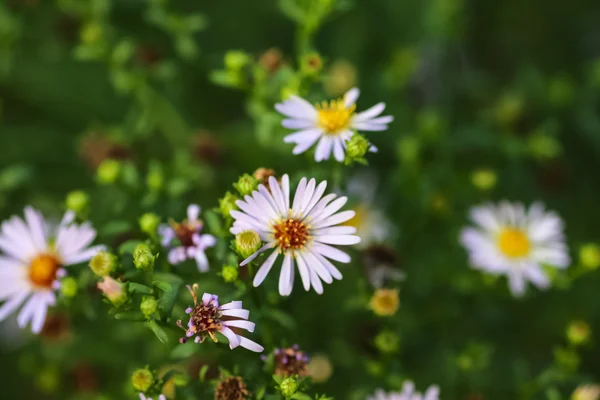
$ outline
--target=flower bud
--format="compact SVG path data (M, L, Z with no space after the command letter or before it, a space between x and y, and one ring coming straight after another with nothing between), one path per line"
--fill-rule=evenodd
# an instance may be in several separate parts
M133 255L134 264L137 269L144 270L152 270L155 262L155 257L147 244L141 243L136 246L134 250Z
M161 221L159 216L153 213L145 213L140 217L139 222L140 228L142 231L150 236L154 236Z
M496 174L493 170L489 169L479 169L474 171L471 177L471 180L474 186L480 190L485 191L492 189L496 184L497 178Z
M219 209L221 213L224 218L230 218L230 212L237 209L236 201L239 200L237 196L230 192L226 192L223 198L219 200Z
M317 53L309 53L304 55L301 59L301 72L307 75L312 76L316 75L322 71L323 65L323 60L321 56Z
M229 50L225 55L224 62L226 69L231 70L237 71L247 65L251 60L250 56L244 52L235 50Z
M397 352L399 348L400 339L398 335L392 331L381 331L375 338L375 346L383 353L389 353L389 354Z
M377 315L382 316L390 316L394 315L397 311L399 307L399 291L396 289L378 289L373 295L370 301L370 307Z
M116 160L110 159L106 159L99 165L96 172L96 176L99 183L104 184L111 184L115 182L118 178L121 172L122 167L120 162Z
M223 266L221 274L225 282L230 283L235 282L238 278L239 274L238 267L236 266L224 265L226 266Z
M348 142L347 145L346 154L347 160L354 161L358 161L363 160L368 151L371 146L368 140L361 134L355 133Z
M140 305L140 309L143 315L149 318L153 316L157 310L158 306L158 302L157 301L154 297L150 296L144 296Z
M102 282L98 282L97 286L103 293L106 297L113 305L117 307L123 305L127 300L127 293L122 283L114 279L109 276L105 276Z
M139 392L144 392L148 391L154 382L154 376L152 372L147 368L142 369L138 369L133 373L132 378L132 385L135 390Z
M98 276L102 277L110 275L116 268L116 264L117 260L115 255L105 251L100 251L90 260L89 265L90 269Z
M152 165L146 177L146 183L148 187L151 191L158 192L163 188L164 180L164 175L159 165L155 164L156 165Z
M257 189L258 185L258 180L254 177L248 174L244 174L239 178L237 182L233 184L234 188L239 192L241 196L250 195L253 191Z
M399 157L403 163L410 165L414 165L418 163L420 157L421 149L421 144L417 138L410 136L405 136L400 140L398 148Z
M280 388L282 395L286 398L288 398L294 395L298 389L299 386L297 380L293 377L289 377L285 379L280 383Z
M76 279L72 277L66 277L60 280L60 291L62 296L66 298L70 298L74 297L77 293L78 289L78 284Z
M583 267L590 270L594 270L600 267L600 248L597 244L591 243L583 245L580 249L579 254L579 258L581 263Z
M70 192L67 196L66 201L66 208L75 212L75 213L79 213L84 212L87 208L89 204L89 196L85 192L80 190Z
M81 29L80 34L81 41L85 44L92 44L98 42L102 38L103 32L103 28L99 23L95 22L88 23Z
M252 230L248 230L240 233L236 235L235 242L235 248L239 255L245 259L249 257L259 250L262 243L262 241L258 233Z
M583 344L588 341L591 331L589 325L584 321L572 321L567 328L566 334L568 339L571 344L575 345L579 345Z

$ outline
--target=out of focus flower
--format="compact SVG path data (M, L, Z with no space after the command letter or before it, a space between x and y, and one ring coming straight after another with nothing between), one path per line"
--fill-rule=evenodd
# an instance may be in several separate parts
M66 298L70 298L74 297L77 293L78 289L78 284L76 279L72 277L67 276L60 280L60 292L62 296Z
M107 159L102 161L98 168L96 172L97 179L99 183L104 184L111 184L115 182L118 178L121 172L122 168L122 164L120 161L112 159Z
M255 323L248 321L249 311L242 309L242 301L234 301L219 306L218 296L208 293L204 293L199 303L196 294L197 284L192 287L187 286L194 299L194 306L186 309L186 314L191 315L185 329L181 320L177 321L178 326L186 330L186 336L180 340L183 344L191 337L195 336L194 341L199 344L209 337L215 342L219 342L215 334L219 333L227 338L231 349L240 346L255 352L261 352L265 349L255 342L235 333L231 328L239 328L244 329L250 332L254 331ZM222 318L227 316L227 320Z
M113 305L117 307L123 304L127 301L127 293L123 284L107 275L101 282L98 282L97 287L106 297Z
M593 270L597 269L600 265L600 246L593 243L582 245L579 252L579 258L581 263L586 269Z
M275 177L275 172L273 169L263 168L261 167L256 170L253 174L254 178L258 180L260 184L261 183L267 187L269 179L271 176Z
M154 375L147 367L142 369L138 369L133 373L132 378L132 384L133 388L137 391L145 392L148 391L154 382Z
M375 346L383 353L395 353L399 348L400 340L399 335L392 331L387 330L379 333L375 338Z
M93 133L91 133L83 138L80 144L79 153L89 166L95 169L106 159L127 159L131 157L131 150L111 140L110 138Z
M575 391L572 394L570 400L600 400L600 385L596 385L588 384L589 385L584 385L577 387Z
M140 217L139 222L140 229L145 233L153 237L156 233L161 221L159 216L153 213L145 213Z
M225 194L223 198L219 199L219 210L222 216L229 219L231 211L237 210L236 203L239 199L236 195L228 191Z
M193 137L193 152L196 157L212 165L217 165L221 161L222 155L222 149L220 143L215 139L214 134L209 131L200 131Z
M279 283L279 292L283 297L292 293L294 278L294 264L297 265L305 290L310 290L311 285L319 295L323 290L322 282L331 283L333 278L342 279L341 273L327 258L345 263L351 262L349 255L329 245L353 245L359 242L360 238L354 234L357 229L347 226L334 226L349 220L355 215L354 211L338 212L347 200L346 196L336 199L336 195L332 194L322 197L327 185L326 180L317 185L315 179L302 178L296 191L293 201L290 207L290 195L289 178L287 174L282 177L281 186L273 177L269 178L270 192L262 183L253 194L235 203L242 211L232 211L231 215L235 220L230 233L238 234L246 230L255 230L266 243L262 248L242 262L241 266L245 265L266 250L276 248L263 263L255 275L253 283L255 287L261 284L281 253L284 257Z
M116 267L117 260L116 256L109 252L105 251L99 251L95 256L90 259L89 265L90 269L98 276L102 277L110 275L114 271Z
M49 341L59 341L71 337L70 322L69 318L66 314L58 313L50 314L46 319L40 334L43 338Z
M395 289L377 289L372 297L369 304L371 309L379 316L391 316L395 314L398 310L400 305L399 294L399 290Z
M279 348L274 350L275 368L274 374L282 377L295 376L303 377L308 375L308 364L310 360L309 356L304 352L300 351L298 345L294 345L289 348Z
M325 382L330 378L333 373L333 366L329 358L325 355L318 354L313 356L312 356L308 366L308 373L309 375L315 383L321 383Z
M360 92L356 87L346 93L342 99L334 100L313 106L305 100L296 96L292 96L284 102L275 105L276 110L288 117L281 122L284 128L300 130L285 137L283 142L296 144L293 150L293 154L299 154L305 152L318 141L315 154L315 161L328 160L333 152L334 158L341 163L345 158L345 147L355 131L380 131L387 130L389 123L393 121L393 116L379 117L385 107L385 103L380 103L361 113L355 113L356 106L355 104ZM377 150L372 146L372 150Z
M418 392L415 391L414 383L410 381L406 381L404 384L401 392L391 392L387 393L381 389L377 390L374 395L368 397L367 400L439 400L439 389L437 386L433 385L428 388L426 392L422 395Z
M89 197L86 192L79 190L70 192L67 196L66 201L66 208L75 212L76 213L80 213L85 211L89 205Z
M499 123L504 124L510 124L514 122L521 114L524 108L524 100L521 94L514 93L505 93L499 100L495 107L494 113L496 118Z
M241 377L237 376L229 376L231 377L222 378L217 385L215 392L214 400L244 400L249 399L250 395L246 385Z
M143 393L139 393L139 396L140 400L153 400L152 398L146 397ZM167 400L165 395L161 394L158 396L158 400Z
M300 61L300 68L303 73L310 76L313 75L317 75L322 70L323 66L323 60L321 56L317 53L309 53L304 55L303 55Z
M282 54L280 50L276 48L270 48L262 54L259 58L258 62L267 72L271 74L276 72L283 64L283 58Z
M207 234L200 234L203 227L202 221L198 219L200 212L200 206L193 204L187 207L187 219L180 223L171 222L170 225L163 224L159 228L159 233L161 237L161 243L163 247L169 248L168 259L171 264L176 265L188 259L192 259L196 261L199 272L208 272L209 266L205 250L216 245L216 239L213 235ZM174 241L179 245L172 247Z
M394 249L390 247L381 245L372 245L363 251L363 260L366 270L366 274L369 282L373 287L378 289L405 279L405 274L399 268L399 258Z
M570 323L567 328L566 335L569 342L575 345L579 345L584 343L588 341L590 336L591 332L590 326L584 321L577 320Z
M471 176L471 180L474 186L482 191L486 191L492 189L496 185L497 179L497 175L493 170L489 169L476 169Z
M546 211L541 203L534 203L527 211L522 204L503 202L498 205L487 205L473 208L470 213L471 219L477 226L463 229L460 240L470 254L470 262L474 268L483 270L496 275L507 275L511 291L515 297L524 294L527 280L542 289L549 287L550 281L542 268L542 264L558 268L566 268L570 262L563 232L563 222L555 213Z
M345 60L338 60L333 63L329 69L326 80L324 84L324 88L328 95L333 96L337 96L354 87L357 81L357 71L355 66L351 63Z
M16 215L2 224L0 234L0 250L4 253L0 257L0 300L5 302L0 308L0 322L24 304L19 313L17 320L19 327L23 328L30 322L33 333L39 333L43 327L48 307L54 305L56 301L55 291L60 288L60 279L66 275L65 266L82 263L88 260L101 250L102 246L89 247L96 236L96 232L88 222L80 225L73 223L75 213L67 212L59 226L55 228L45 220L39 211L27 206L25 210L25 221Z
M238 266L226 265L222 268L221 274L223 278L224 281L229 283L234 282L236 281L239 275Z

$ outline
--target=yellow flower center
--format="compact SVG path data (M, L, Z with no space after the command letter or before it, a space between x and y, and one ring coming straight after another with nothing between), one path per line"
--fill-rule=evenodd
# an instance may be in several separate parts
M302 249L306 243L310 236L308 228L304 221L297 219L289 218L282 221L273 226L274 234L273 234L278 246L283 250L293 249L294 250Z
M326 134L333 135L338 134L346 130L350 127L350 123L356 107L353 105L349 107L346 107L343 99L339 99L337 100L333 100L328 103L325 101L320 104L316 104L318 116L318 125Z
M399 291L395 289L378 289L373 295L370 301L370 306L373 311L380 316L390 316L394 315L397 311L400 305L399 295Z
M60 266L60 262L56 256L48 254L44 254L37 257L31 262L28 275L31 282L36 286L46 288L51 288L53 283L56 278L56 274Z
M512 258L517 258L526 256L530 251L530 242L527 236L522 230L513 228L504 228L500 233L498 237L498 245L502 253L506 256Z

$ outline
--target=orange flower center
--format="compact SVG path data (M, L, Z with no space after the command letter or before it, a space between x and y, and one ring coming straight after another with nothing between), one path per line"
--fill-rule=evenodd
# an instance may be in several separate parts
M504 228L500 233L498 237L498 245L501 252L506 256L512 258L516 258L523 257L529 254L530 250L530 242L527 236L522 230L513 228Z
M316 104L318 119L318 124L320 128L324 130L326 134L334 135L346 130L350 127L350 123L356 107L353 105L347 108L344 103L343 98L338 100L333 100L328 103L325 101L320 104Z
M273 227L274 231L274 237L279 247L283 250L294 249L292 250L302 249L306 243L310 236L307 225L303 221L298 219L289 218L280 222Z
M31 262L29 270L29 280L36 286L46 288L51 288L56 276L57 272L60 267L60 262L56 256L48 254L42 254L37 257Z

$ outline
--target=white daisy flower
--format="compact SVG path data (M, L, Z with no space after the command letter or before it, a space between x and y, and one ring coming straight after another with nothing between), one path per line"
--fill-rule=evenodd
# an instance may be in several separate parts
M152 398L146 397L143 393L139 393L139 396L140 400L152 400ZM166 400L166 396L162 394L160 394L158 398L158 400Z
M273 176L269 178L269 190L262 184L249 196L235 202L242 211L231 211L231 215L235 220L230 233L237 234L247 230L255 230L266 243L262 248L242 262L241 266L247 264L267 249L275 249L257 271L253 281L255 287L261 284L281 253L284 257L279 280L279 293L284 296L291 294L294 280L294 264L297 265L304 288L308 291L312 286L319 295L323 292L322 282L331 283L334 279L342 279L342 274L328 259L348 264L351 260L349 255L329 245L353 245L360 242L360 238L355 235L356 228L349 226L336 226L349 220L355 216L355 211L338 212L347 201L347 197L338 197L334 194L323 195L327 185L326 181L316 184L315 179L302 178L298 186L290 208L290 193L289 178L287 174L281 178L281 186Z
M169 263L176 265L188 259L195 259L199 272L207 272L209 268L208 259L205 250L216 245L216 239L213 235L207 234L200 234L203 227L203 222L198 219L201 210L199 206L195 204L190 204L187 209L187 219L181 223L177 223L173 221L168 224L164 224L159 227L159 233L163 247L170 249L168 255ZM178 243L173 247L173 242Z
M73 223L74 213L67 212L59 226L53 226L47 222L38 210L28 206L25 210L25 219L15 216L2 224L0 232L0 268L0 300L5 302L0 308L0 322L24 304L19 313L17 320L19 327L23 328L30 322L33 333L39 333L43 327L48 307L54 305L56 300L55 292L60 286L59 279L66 275L65 266L82 263L92 258L103 246L90 246L96 236L96 232L88 222L78 225Z
M542 204L534 203L527 211L522 204L502 202L498 205L487 205L473 208L470 213L470 218L477 226L463 229L460 240L464 247L469 251L470 261L473 267L498 275L507 275L511 292L516 296L524 294L527 281L531 281L537 288L545 289L551 284L542 268L542 264L558 268L565 268L571 263L563 232L563 223L559 216L552 212L545 211Z
M239 329L244 329L250 332L254 332L255 324L247 320L249 316L249 311L242 308L242 301L233 301L219 306L218 296L213 294L204 293L200 302L198 302L196 292L198 285L194 283L193 287L186 286L194 298L194 306L186 309L186 313L191 316L185 328L181 320L177 321L177 325L186 331L186 336L180 339L180 343L186 343L189 338L195 336L194 341L199 344L209 337L215 342L219 342L215 334L219 333L227 338L231 349L240 346L255 352L261 352L265 349L255 342L236 333L230 328Z
M401 392L391 392L387 393L381 389L377 390L374 395L367 397L367 400L439 400L439 388L435 385L430 386L423 395L415 391L415 387L414 383L410 381L406 381L404 384Z
M379 116L385 108L385 103L380 103L361 113L355 113L356 108L355 104L360 92L356 87L346 93L342 99L334 100L313 106L305 100L297 96L292 96L284 102L275 105L276 110L289 118L283 120L282 124L285 128L299 130L283 138L285 143L296 143L292 154L299 154L305 152L318 141L314 158L318 162L329 159L332 151L336 160L340 162L344 161L345 155L346 142L350 140L355 131L380 131L387 130L389 123L393 121L393 116ZM373 145L371 151L377 151Z

